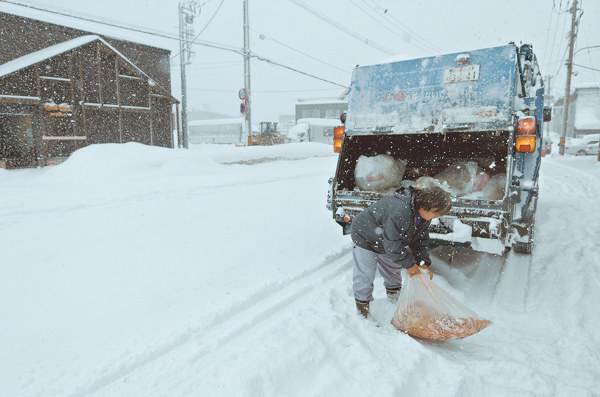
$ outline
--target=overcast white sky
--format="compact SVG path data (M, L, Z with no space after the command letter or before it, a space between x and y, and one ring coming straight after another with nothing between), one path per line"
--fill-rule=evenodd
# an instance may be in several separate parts
M250 0L251 51L260 56L298 69L344 86L349 85L354 65L378 62L397 54L411 58L502 45L512 42L533 44L542 68L542 74L552 76L551 87L554 96L564 96L565 70L564 63L570 27L570 15L567 11L574 0L462 0L454 3L444 0L276 0ZM188 107L202 109L233 116L239 115L238 91L244 84L242 55L196 45L192 64L188 66ZM341 87L254 59L251 64L252 80L252 122L276 120L283 114L294 114L294 103L300 98L335 97L343 91ZM126 2L122 0L85 1L79 0L63 0L59 3L13 0L22 3L128 25L178 36L178 0L145 0ZM199 0L201 11L194 24L195 32L203 31L199 39L241 49L243 45L243 0ZM0 0L0 10L20 13L126 39L138 41L172 50L172 92L180 98L180 73L177 41L50 15L39 11L28 10ZM600 45L600 0L579 0L579 5L583 10L575 49ZM600 47L580 51L575 58L577 76L573 80L573 84L600 82L600 72L586 68L600 69Z

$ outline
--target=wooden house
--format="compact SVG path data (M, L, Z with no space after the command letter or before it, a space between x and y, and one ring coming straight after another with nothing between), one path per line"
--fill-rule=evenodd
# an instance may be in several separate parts
M169 51L103 37L52 24L0 13L0 20L11 20L13 24L2 24L0 68L0 165L8 168L44 165L68 156L76 149L95 143L133 142L173 148L173 106L178 111L178 102L170 93L170 80L168 65ZM27 45L19 46L18 40L24 29L38 29L42 37L26 39ZM152 70L152 76L123 52L124 48L145 64ZM167 65L165 69L165 52Z

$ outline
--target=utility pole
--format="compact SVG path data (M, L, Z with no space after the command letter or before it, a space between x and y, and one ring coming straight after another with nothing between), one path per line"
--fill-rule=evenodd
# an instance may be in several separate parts
M573 60L574 46L577 33L576 30L577 24L577 20L576 16L577 12L577 6L578 0L574 0L572 7L570 11L572 15L572 21L570 34L569 53L569 57L567 61L567 73L565 93L563 109L564 110L563 119L563 125L559 151L560 155L564 155L565 148L565 144L568 120L571 84L571 80L573 64Z
M244 81L246 94L245 129L244 139L243 141L246 145L248 142L248 138L252 132L251 113L252 111L250 81L251 83L250 64L249 32L248 2L248 0L244 0L243 4L244 24L244 47L243 51L244 55Z
M548 74L545 78L545 89L544 98L545 96L544 102L546 102L546 98L549 101L553 101L554 98L551 94L551 86L552 76ZM543 130L543 136L548 136L547 133L549 132L550 128L550 122L545 122L546 126Z
M189 148L188 138L187 97L186 72L186 65L190 63L190 60L193 53L190 49L193 36L193 21L195 16L199 14L200 10L197 6L197 1L186 1L179 3L179 32L180 54L181 79L182 113L182 138L183 142L179 142L179 147Z

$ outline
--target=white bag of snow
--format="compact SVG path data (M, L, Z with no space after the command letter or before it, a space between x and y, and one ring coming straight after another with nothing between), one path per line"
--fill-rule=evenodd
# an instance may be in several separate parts
M481 191L479 192L484 199L493 200L502 200L505 194L506 174L504 173L498 173L500 174L493 175L487 184L483 187Z
M459 197L470 193L474 190L477 179L477 175L482 171L477 162L473 161L457 163L448 167L444 170L437 174L434 178L440 181L442 187L445 187L450 193L456 197Z
M389 155L382 154L370 157L361 155L357 161L355 169L355 179L356 185L359 189L372 191L383 192L400 184L404 175L406 167L406 160L396 159Z

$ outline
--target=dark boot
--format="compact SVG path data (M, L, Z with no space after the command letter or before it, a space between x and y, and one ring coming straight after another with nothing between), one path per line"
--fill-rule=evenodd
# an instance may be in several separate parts
M367 300L366 302L357 300L355 299L357 309L361 315L367 318L369 313L369 303Z
M387 297L389 301L394 303L398 302L399 297L400 293L401 287L399 287L395 289L390 289L386 288L386 291Z

